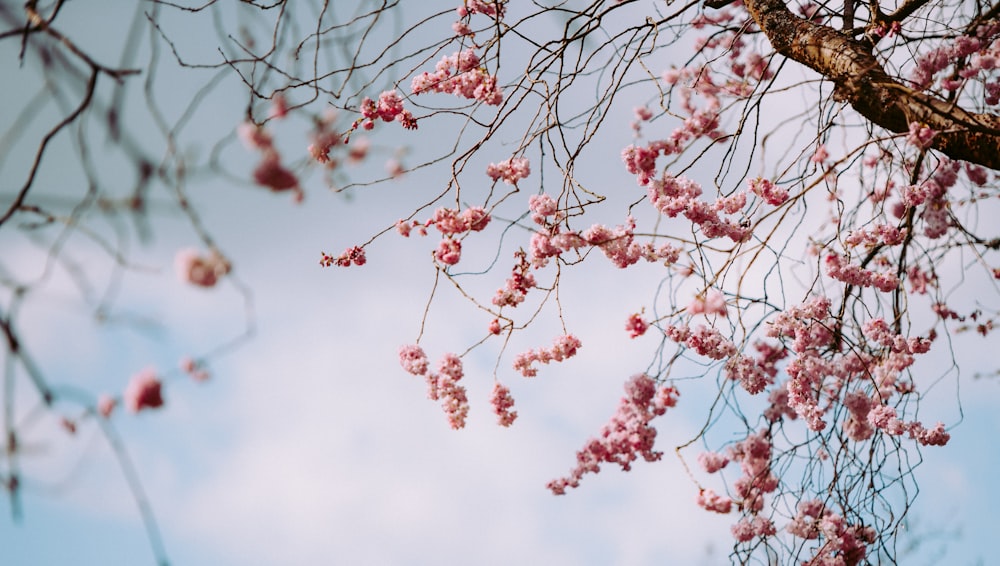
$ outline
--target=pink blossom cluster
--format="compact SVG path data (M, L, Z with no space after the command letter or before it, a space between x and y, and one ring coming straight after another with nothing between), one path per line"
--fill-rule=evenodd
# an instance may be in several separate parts
M641 128L641 122L651 120L653 116L652 110L645 106L635 107L633 110L636 120L632 122L632 129L638 133Z
M926 150L930 148L933 140L936 136L938 132L932 129L925 124L914 122L910 122L906 142L921 150Z
M625 225L619 225L612 229L600 224L595 224L581 234L582 239L589 245L599 248L606 257L619 268L625 268L636 263L641 259L651 262L663 261L668 264L676 262L679 257L681 250L668 244L655 247L650 243L642 244L635 242L634 233L636 225L633 216L627 216Z
M509 388L499 382L495 382L490 395L490 402L501 426L508 427L515 421L518 415L517 411L513 411L514 401L510 393Z
M436 260L446 265L455 265L460 261L461 255L461 241L448 237L440 240L437 248L434 254Z
M856 441L863 441L871 437L874 433L874 429L869 420L869 416L872 406L872 399L866 394L860 391L853 391L846 394L843 400L843 405L847 408L849 413L843 424L843 429L849 438Z
M894 352L912 354L922 354L929 351L931 344L931 340L919 337L907 338L893 332L883 318L874 318L862 324L862 332L866 338L875 342L882 346L890 349Z
M287 168L282 165L280 155L273 143L272 137L263 127L250 122L245 122L237 128L237 134L248 148L260 151L261 155L261 160L253 171L252 176L257 184L276 192L292 190L297 201L302 201L303 195L297 176Z
M818 144L814 152L809 161L820 165L824 164L829 158L829 154L825 144Z
M531 239L531 246L532 265L536 268L544 267L550 258L558 256L564 252L588 246L596 247L619 268L625 268L636 263L641 259L651 262L663 261L668 264L676 262L681 252L679 248L666 244L655 247L651 243L639 244L634 238L635 222L634 217L628 216L625 225L620 225L612 229L600 224L595 224L582 233L572 232L560 232L558 226L551 226L547 232L535 232Z
M805 500L798 503L796 515L786 527L787 531L794 536L809 540L823 538L826 542L819 547L818 552L807 564L826 565L835 565L860 564L866 555L867 547L877 539L874 528L848 524L842 516L831 511L819 500Z
M946 201L942 200L935 200L926 203L920 217L924 225L924 233L928 238L935 239L943 237L946 233L951 223Z
M837 369L820 354L831 343L833 336L828 323L830 302L826 297L816 296L799 305L793 306L778 314L768 330L768 336L793 338L792 351L799 355L786 365L786 372L790 378L785 384L787 398L772 393L769 420L777 420L787 413L786 406L805 419L809 428L815 431L823 430L826 424L823 418L825 410L819 406L817 392L825 376L833 374Z
M575 355L582 344L580 340L572 335L563 335L555 339L551 349L539 348L538 350L530 349L517 355L512 366L525 377L536 377L538 369L532 366L535 362L546 364L553 362L561 362Z
M764 369L751 357L742 354L738 354L728 360L725 366L726 376L731 380L739 382L742 387L748 392L753 395L760 393L769 385L773 382L773 378L766 373Z
M730 512L732 507L732 500L727 496L722 496L710 489L700 489L696 501L698 505L708 511L714 512L722 514L726 514Z
M464 428L469 409L467 395L464 386L458 384L464 375L461 359L454 354L448 353L443 356L439 362L437 373L429 372L429 365L427 357L423 349L416 345L407 345L400 348L399 352L400 364L408 372L415 375L424 377L428 387L428 396L431 400L440 401L443 409L449 421L451 428L456 429Z
M873 229L869 230L863 229L850 231L844 239L844 245L847 247L866 246L865 247L888 246L895 246L903 243L908 233L906 228L901 229L887 224L877 224Z
M400 219L396 225L397 232L406 237L410 236L411 230L416 229L420 235L426 235L426 228L433 225L445 236L439 243L434 255L436 260L447 265L456 265L461 259L461 242L453 237L467 232L483 230L491 220L490 214L482 207L474 206L461 211L457 209L438 208L432 217L422 224L415 220L410 223Z
M937 276L932 272L929 273L924 271L917 265L911 265L907 270L907 279L911 288L911 292L918 294L927 294L928 290L928 286L936 286Z
M427 357L423 349L417 345L404 345L399 350L399 355L400 363L404 370L414 375L421 376L426 374L429 366Z
M354 246L346 249L342 254L335 258L323 252L321 254L320 265L324 267L330 267L334 265L341 267L348 267L352 265L361 266L366 264L366 256L363 248L358 246Z
M954 72L942 74L945 78L940 79L940 86L947 91L957 91L965 80L973 79L982 73L996 69L1000 60L1000 43L996 39L1000 31L1000 27L995 23L979 25L974 35L961 35L924 54L917 58L917 64L911 75L911 79L918 89L925 90L931 86L937 76L950 67L956 65ZM1000 103L1000 82L986 82L986 104L993 105ZM962 66L956 66L960 61Z
M558 204L550 195L544 194L531 195L529 198L529 209L532 214L532 218L535 223L543 225L547 223L547 217L553 216L557 221L561 218L557 215L558 209Z
M123 393L123 400L125 405L131 412L136 413L142 410L162 407L164 403L162 395L162 384L154 369L150 368L145 368L133 376Z
M874 404L867 413L867 424L895 437L908 432L910 437L922 445L943 446L950 440L950 434L945 431L943 423L938 422L933 429L926 429L922 423L915 421L905 422L898 418L896 408L880 404Z
M491 220L491 216L483 207L473 206L461 211L457 209L438 208L430 219L426 221L425 226L434 226L443 234L447 236L473 231L477 232L485 229Z
M724 295L719 291L715 289L711 289L707 293L696 296L688 305L686 310L689 315L720 315L725 316L727 313L727 305Z
M733 356L738 352L735 344L721 335L718 330L702 325L697 326L693 331L686 325L677 326L669 325L665 329L666 335L670 340L694 350L700 355L717 360L725 359Z
M645 320L644 320L640 314L636 313L631 315L627 320L625 327L626 331L629 333L629 337L633 339L644 334L649 329L649 323Z
M414 94L429 92L449 93L466 98L479 100L489 105L499 105L503 100L503 94L497 83L496 77L487 73L480 65L480 59L471 48L445 57L437 63L435 73L424 72L414 77L411 83L411 89Z
M960 167L959 163L951 160L945 160L934 169L930 177L917 185L906 186L903 192L903 202L906 207L918 206L929 201L938 201L945 202L947 191L957 183Z
M472 29L466 22L460 20L452 23L452 29L457 36L474 36Z
M417 122L410 112L403 108L403 100L400 94L395 90L381 92L377 102L367 97L362 100L361 111L363 118L362 127L367 130L372 129L375 121L380 119L385 122L398 121L406 129L417 129Z
M719 120L717 110L698 110L679 127L675 129L667 139L651 141L647 146L630 145L623 149L621 156L628 172L637 176L639 186L647 186L656 174L656 160L659 155L667 156L678 154L690 143L702 137L706 137L713 140L725 136L719 129Z
M818 521L827 512L826 508L822 501L816 499L800 501L797 506L797 514L785 528L788 532L797 537L809 540L817 539L819 535Z
M773 77L773 72L769 67L769 60L765 58L755 49L743 50L747 43L743 31L753 24L746 10L730 10L726 9L714 13L704 12L692 20L692 27L698 30L710 25L721 29L695 41L694 49L718 49L727 57L724 62L714 57L710 57L713 62L717 61L716 68L725 65L732 74L732 78L728 79L723 87L729 94L736 96L748 96L753 92L755 84Z
M338 165L338 161L330 156L330 152L336 147L346 142L342 136L333 128L336 122L337 114L332 111L315 120L315 129L311 135L312 142L307 149L313 160L329 169L333 169Z
M758 515L751 518L745 517L731 527L731 531L735 539L739 542L748 542L755 537L764 537L776 535L776 530L771 519Z
M899 278L892 272L875 272L850 263L843 257L838 254L831 253L826 256L825 262L828 275L847 284L862 287L873 287L883 292L890 292L896 290L899 286Z
M773 206L779 206L789 199L789 195L787 191L767 179L759 177L748 181L750 190L755 194L763 199L769 204Z
M830 300L823 296L815 296L799 305L790 307L778 314L772 322L766 335L776 338L783 337L793 338L792 350L797 353L802 353L812 349L818 349L826 346L832 341L832 335L829 329L831 326L826 323L830 315Z
M807 426L810 430L818 432L824 430L827 424L824 419L826 408L820 406L818 395L825 377L833 372L832 365L816 351L812 350L801 354L789 362L786 367L786 371L790 377L785 386L788 393L788 405L801 417L806 421Z
M420 235L426 235L428 227L433 225L445 236L439 243L434 255L436 260L447 265L456 265L461 259L461 242L453 237L464 233L484 230L491 220L490 214L483 207L473 206L464 210L445 208L438 208L430 219L423 223L416 220L410 222L400 219L396 225L397 232L407 238L415 228Z
M465 0L464 5L457 8L456 11L460 19L477 13L485 15L498 20L503 18L505 11L506 0Z
M984 167L967 162L963 163L965 173L967 178L976 185L981 187L990 182L990 177L987 171Z
M730 448L729 455L731 460L739 462L743 475L733 483L733 490L741 502L741 508L746 512L757 514L763 509L765 494L774 492L778 486L779 480L771 471L770 460L772 452L772 444L766 429L748 436Z
M524 157L513 157L498 163L490 163L487 168L487 175L495 181L501 179L505 182L512 185L517 185L517 181L528 177L530 173L530 164L528 159Z
M231 265L217 250L213 249L206 255L200 255L196 250L188 248L178 251L175 257L175 269L180 279L193 285L207 288L215 286L220 279L230 272Z
M676 177L664 173L660 179L654 180L646 187L651 204L662 213L670 217L674 217L681 213L693 223L701 228L703 234L708 238L727 237L738 244L749 239L752 233L750 228L732 220L720 218L719 213L734 214L740 211L746 203L746 193L740 192L728 197L720 197L711 205L696 198L702 194L701 186L685 177Z
M535 277L530 273L530 265L526 258L526 253L522 250L518 250L515 254L517 262L513 268L511 277L507 279L505 286L497 291L491 302L495 305L501 307L507 306L514 307L523 302L529 289L536 287Z
M698 462L707 473L714 473L724 468L729 464L730 460L726 455L714 452L703 452L698 455Z
M599 473L601 463L616 463L626 472L640 455L648 462L660 460L662 453L653 449L657 430L649 425L652 419L665 413L668 408L676 405L678 394L677 390L670 386L657 387L655 381L646 374L636 374L625 383L625 396L620 400L616 414L602 428L598 438L591 439L576 455L577 464L568 476L551 481L547 486L555 495L564 495L567 488L576 488L585 473Z

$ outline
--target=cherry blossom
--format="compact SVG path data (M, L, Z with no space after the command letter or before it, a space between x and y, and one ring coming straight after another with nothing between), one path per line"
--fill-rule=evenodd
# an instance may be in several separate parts
M201 255L196 249L188 248L178 251L175 257L175 270L181 280L196 286L208 288L215 286L220 278L228 274L231 268L229 262L213 249L206 255Z
M511 410L514 405L514 401L508 388L499 382L495 382L490 397L490 402L501 426L508 427L517 419L517 411Z
M164 405L161 388L162 384L154 369L146 368L134 375L123 393L123 400L127 410L137 414L140 410L159 408Z
M637 374L628 380L625 385L626 395L620 400L617 412L603 428L598 438L591 439L577 455L577 465L568 476L554 480L547 487L556 495L565 494L566 489L578 487L581 479L585 474L600 472L600 463L616 463L626 472L630 469L633 462L640 457L649 462L660 460L662 453L653 449L657 431L648 424L652 419L665 413L667 408L675 406L678 394L676 390L668 385L657 388L655 381L645 374Z

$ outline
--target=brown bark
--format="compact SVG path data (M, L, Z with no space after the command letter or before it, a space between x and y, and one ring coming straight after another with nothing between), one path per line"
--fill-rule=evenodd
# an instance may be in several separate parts
M931 146L951 158L974 163L1000 171L1000 117L989 114L974 114L938 97L913 90L887 74L865 44L835 30L797 17L786 8L782 0L744 0L747 9L777 52L816 71L834 83L836 99L845 101L871 122L895 133L908 131L910 122L922 123L939 132Z

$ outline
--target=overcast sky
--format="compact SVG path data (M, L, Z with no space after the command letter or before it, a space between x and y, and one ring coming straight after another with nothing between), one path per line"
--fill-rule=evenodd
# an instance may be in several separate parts
M579 357L545 367L530 381L508 369L510 354L549 342L563 331L558 317L547 314L509 348L498 375L512 390L520 417L510 430L497 426L487 401L501 345L480 347L464 359L472 414L465 430L451 431L438 404L426 399L425 383L398 367L397 348L415 341L435 276L429 257L435 239L404 239L391 233L368 249L369 265L344 270L319 268L319 251L335 253L363 241L441 191L447 167L415 171L389 183L343 195L330 193L318 174L306 179L304 204L234 180L192 183L191 198L220 247L234 260L234 277L211 291L183 285L172 272L176 250L201 244L172 206L152 207L153 240L130 245L138 269L127 271L113 305L122 322L98 326L67 271L59 267L26 303L18 319L24 342L54 385L75 387L90 396L121 391L133 373L149 365L169 375L165 408L136 415L120 411L110 421L139 475L172 563L186 564L717 564L729 562L731 518L709 514L695 506L696 487L672 449L698 434L715 381L681 384L681 405L657 421L662 462L637 464L629 474L608 467L562 498L550 495L544 485L571 470L577 450L613 415L626 378L647 368L659 340L650 335L631 341L623 330L624 318L652 301L660 275L650 266L622 272L596 256L587 270L566 270L561 298L568 328L584 342ZM13 521L9 499L0 499L0 555L4 564L134 565L153 562L148 540L116 456L91 420L70 436L51 414L25 428L23 519ZM1000 383L970 377L994 369L993 342L974 339L955 345L964 381L940 386L922 412L953 424L960 419L954 393L959 390L965 419L946 448L927 449L917 477L922 490L911 515L921 548L903 556L903 564L973 564L995 555L994 529L1000 522L1000 495L993 476L1000 460L994 445L1000 430ZM445 352L460 352L483 337L489 319L443 282L435 298L422 343L433 363ZM228 80L212 92L184 139L218 139L236 128L245 105L238 83ZM256 335L233 352L210 360L211 380L197 384L174 370L182 355L201 355L243 332L245 300L234 280L252 291ZM0 108L20 107L38 81L29 65L18 66L18 42L0 42ZM618 133L594 143L607 145L608 165L589 164L594 185L635 187L616 156L631 137L625 105ZM4 273L41 273L45 248L5 232L0 244ZM56 167L60 144L40 185L39 198L79 197L86 188L77 169ZM109 270L107 256L78 235L65 252L104 288ZM20 185L24 161L15 150L0 171L0 193L5 199ZM96 35L129 25L130 12L117 21L73 19ZM302 124L276 125L290 152L304 132ZM226 151L231 163L252 165L254 157L233 140ZM465 263L470 271L485 268L491 260L486 244ZM394 154L387 141L375 137L376 168ZM160 98L171 109L170 92L191 92L201 84L175 83ZM15 393L21 407L33 406L32 391L21 381ZM506 254L492 279L469 284L487 289L503 279ZM92 48L114 54L117 45L94 40ZM184 149L204 157L211 142ZM5 132L16 116L2 114L0 124ZM639 197L635 192L618 198L624 204ZM617 208L606 222L621 222ZM698 449L683 452L692 463Z

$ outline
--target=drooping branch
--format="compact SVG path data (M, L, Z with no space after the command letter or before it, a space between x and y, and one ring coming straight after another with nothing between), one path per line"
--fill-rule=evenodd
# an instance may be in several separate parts
M871 122L892 132L906 132L911 122L922 123L940 133L933 139L932 147L952 158L977 164L1000 171L1000 117L989 114L973 114L948 101L910 88L888 75L866 44L828 27L811 22L793 15L780 0L745 0L745 6L777 52L816 71L835 84L834 96L839 100L845 101Z

